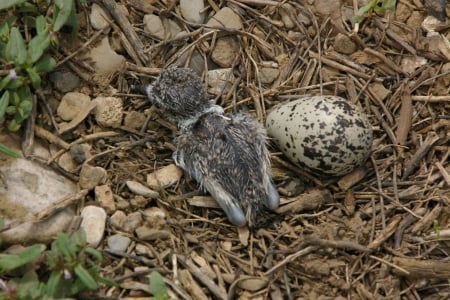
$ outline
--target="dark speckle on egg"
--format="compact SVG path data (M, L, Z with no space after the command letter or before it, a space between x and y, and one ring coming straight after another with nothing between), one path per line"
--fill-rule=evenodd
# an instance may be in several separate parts
M342 98L334 96L314 96L312 97L304 97L297 100L278 105L268 114L266 125L269 134L278 146L289 159L301 166L309 169L313 172L325 175L344 175L356 167L364 163L370 153L372 142L372 129L367 117L358 107Z

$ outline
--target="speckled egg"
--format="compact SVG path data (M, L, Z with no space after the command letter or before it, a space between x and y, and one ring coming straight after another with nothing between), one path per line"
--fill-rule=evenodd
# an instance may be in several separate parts
M312 96L310 97L303 97L297 100L280 104L274 107L267 117L266 124L268 134L287 157L294 163L300 166L305 167L315 174L337 176L346 174L364 163L370 153L372 142L372 127L366 115L356 106L345 99L335 96Z

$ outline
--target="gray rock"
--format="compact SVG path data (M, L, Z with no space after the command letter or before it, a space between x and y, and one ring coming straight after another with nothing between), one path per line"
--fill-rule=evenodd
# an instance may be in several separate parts
M222 9L218 11L215 15L211 17L207 23L207 25L217 27L223 27L229 29L239 30L243 28L242 20L241 20L240 16L236 14L233 10L228 7L223 7Z
M123 107L122 100L118 98L114 97L107 97L99 96L93 100L97 103L95 110L94 109L95 118L98 124L102 126L115 128L120 127L122 122L123 116Z
M95 248L99 245L103 237L106 223L106 219L107 215L104 209L100 207L94 206L85 206L81 212L82 221L80 227L85 230L86 236L86 240L88 244Z
M107 173L106 170L100 167L96 167L85 164L84 164L81 169L80 173L79 182L81 188L83 189L87 189L91 190L92 189L96 186L105 182L107 177Z
M181 14L188 22L197 23L203 23L204 19L204 13L200 13L204 8L204 1L202 0L180 0L180 8Z
M86 56L86 58L92 61L95 72L98 75L104 75L106 76L119 70L120 70L125 62L125 58L121 55L117 54L110 46L109 39L105 36L97 46L90 50Z
M71 72L63 72L55 71L55 72L50 73L49 78L55 88L59 91L65 93L72 91L79 86L81 81L79 77L78 76Z
M166 230L162 230L146 227L148 226L141 226L136 229L136 234L138 238L145 241L149 241L167 239L170 237L170 232Z
M101 30L109 26L109 23L107 22L108 16L106 12L100 6L95 3L93 3L91 7L91 12L89 16L90 21L93 28L97 30Z
M262 83L268 84L273 82L279 75L279 69L277 68L266 67L262 67L260 70L260 79Z
M42 221L36 222L42 218L41 213L46 211L50 211L53 206L61 200L77 193L77 189L74 183L50 169L48 169L37 163L21 158L3 158L0 162L0 172L1 176L0 193L0 214L6 226L11 226L10 230L0 233L0 238L5 243L15 243L28 244L34 242L50 242L57 232L64 231L71 221L74 214L73 210L69 209L65 209ZM9 134L3 133L0 137L0 142L14 149L20 153L20 147ZM16 227L15 224L23 224Z
M173 164L169 165L164 167L152 173L148 174L147 179L147 185L153 189L157 190L168 187L176 183L181 179L182 173L181 169Z
M140 183L135 181L126 181L126 184L130 191L136 194L141 195L145 197L149 197L150 198L155 199L159 197L159 193L155 191L154 191Z
M130 244L132 240L128 237L123 236L119 234L116 234L109 237L107 242L108 244L108 248L113 251L118 252L125 252Z
M101 207L105 209L107 213L113 213L116 209L114 201L113 193L110 186L108 185L99 185L95 187L95 200L98 202Z
M236 37L232 36L226 36L224 37L218 38L214 47L211 54L211 59L218 65L224 68L230 68L236 60L239 55L240 47Z
M158 39L162 40L174 38L177 34L181 32L181 28L173 20L152 14L148 14L143 17L144 26L144 30Z
M89 96L82 93L74 92L69 92L64 95L57 109L57 114L62 120L67 121L71 121L82 111L84 107L88 106L91 101Z
M207 80L209 88L208 87L208 92L215 95L225 94L229 91L232 86L235 79L234 75L231 68L224 68L220 69L209 70L207 74Z
M123 211L119 210L118 210L110 217L109 221L111 225L118 229L121 229L126 220L127 216L126 215Z
M140 212L135 212L129 214L124 221L123 224L122 228L127 232L131 233L132 232L142 224L143 220L142 216Z

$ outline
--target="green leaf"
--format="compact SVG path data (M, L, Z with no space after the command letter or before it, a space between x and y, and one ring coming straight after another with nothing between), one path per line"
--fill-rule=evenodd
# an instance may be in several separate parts
M54 23L54 31L58 31L64 26L71 15L72 14L73 4L73 0L55 0L54 2L56 7L55 11L57 15L56 16Z
M58 292L60 284L63 279L63 271L61 270L57 270L59 271L53 271L50 276L47 282L47 294L50 296L56 296Z
M24 249L18 254L0 254L0 273L3 272L12 270L16 268L24 265L31 262L45 250L45 245L41 244L35 244Z
M77 276L83 283L86 287L92 290L93 290L97 289L98 286L95 280L84 267L79 264L77 264L74 269L74 271Z
M11 7L15 5L18 5L23 3L27 0L3 0L1 1L0 2L0 10L2 10Z
M26 49L25 42L18 28L14 27L12 27L10 33L10 38L6 46L5 52L5 56L6 60L15 62L17 65L21 65L25 63L27 54Z
M20 129L21 123L19 123L14 119L12 119L8 124L7 128L8 128L9 131L14 132L15 132Z
M5 88L10 90L14 90L19 88L20 87L24 85L24 83L25 77L21 76L17 76L16 78L11 80L6 86Z
M34 66L34 68L35 72L40 73L42 72L47 73L52 71L56 66L56 61L48 54L44 54L36 63Z
M47 25L45 19L45 17L41 15L39 15L35 20L36 30L39 35L47 29Z
M5 91L0 99L0 121L1 123L4 119L4 115L5 117L6 110L9 104L10 98L10 96L9 91Z
M50 39L49 35L48 30L44 30L44 31L40 33L31 39L28 45L28 53L29 63L32 64L36 62L43 54L48 48L50 45Z
M41 78L37 72L33 69L35 68L27 68L26 70L31 80L32 85L35 90L37 90L40 88L41 84Z
M168 299L167 289L163 278L160 274L159 272L153 271L152 271L150 275L149 281L151 293L153 294L155 300L163 300Z
M97 261L101 261L102 260L102 256L101 252L95 249L89 247L85 249L86 253L87 253L93 256Z
M0 153L6 154L6 155L17 158L21 158L21 155L17 152L1 143L0 144Z
M3 90L12 79L11 78L9 75L9 74L5 75L0 81L0 90Z

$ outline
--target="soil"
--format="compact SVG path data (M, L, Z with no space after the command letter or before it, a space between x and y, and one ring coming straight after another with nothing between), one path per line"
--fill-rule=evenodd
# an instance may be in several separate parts
M102 273L120 283L120 287L98 290L95 296L122 297L148 297L148 275L155 269L163 275L172 298L196 299L444 299L450 296L450 243L450 166L449 162L450 102L450 56L448 19L435 28L434 38L423 28L431 13L421 1L399 1L394 12L371 12L357 26L351 21L357 1L277 1L253 0L205 1L206 18L226 5L240 16L244 26L243 30L218 29L216 34L207 34L203 25L189 23L181 16L177 1L129 0L118 1L128 9L126 14L106 0L96 2L110 12L111 28L99 34L89 24L90 5L81 9L79 40L70 46L63 44L57 55L60 61L77 50L75 55L59 66L59 70L76 73L84 80L78 90L93 97L114 95L123 99L125 114L144 113L146 118L139 128L124 125L118 128L105 128L98 125L91 114L75 128L59 137L69 143L91 134L99 134L100 138L89 140L93 157L88 164L106 169L117 208L128 214L158 207L165 213L165 219L157 224L144 223L149 227L170 233L156 240L142 240L133 232L126 232L108 224L101 248L105 258ZM348 175L336 178L318 177L290 163L274 145L270 145L274 180L282 196L282 204L276 217L264 227L253 231L232 226L220 209L210 207L211 200L186 173L177 184L162 190L158 199L148 200L137 197L127 189L125 182L131 179L145 184L148 174L172 163L174 126L155 112L146 98L131 91L131 84L151 82L161 69L174 63L189 65L195 51L208 69L218 68L211 60L211 52L218 37L231 34L238 40L239 50L231 67L236 80L226 93L211 95L228 112L247 111L263 122L267 113L273 105L300 95L337 95L359 105L368 115L374 130L373 150L366 164ZM81 56L105 36L118 41L115 51L126 57L127 65L109 76L95 77L85 67ZM182 39L158 39L143 31L143 15L153 13L175 21L188 34ZM117 232L133 239L125 254L108 253L106 239ZM39 105L36 124L56 134L44 105ZM46 82L47 102L54 115L62 95ZM261 68L268 65L280 70L273 82L261 82ZM90 192L78 208L90 204L96 205L94 192ZM102 136L98 133L114 131L116 136ZM66 175L76 180L79 175L76 171Z

